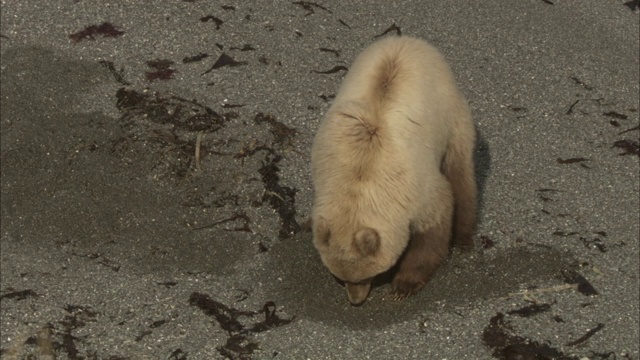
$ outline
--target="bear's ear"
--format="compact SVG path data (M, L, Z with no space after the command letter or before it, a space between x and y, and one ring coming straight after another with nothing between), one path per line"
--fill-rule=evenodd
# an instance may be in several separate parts
M379 235L377 231L371 228L366 227L359 230L355 233L353 242L355 247L362 256L368 256L373 255L379 250L380 246L380 239Z
M321 246L329 246L330 230L327 220L320 216L314 220L312 224L313 228L313 235L316 245Z

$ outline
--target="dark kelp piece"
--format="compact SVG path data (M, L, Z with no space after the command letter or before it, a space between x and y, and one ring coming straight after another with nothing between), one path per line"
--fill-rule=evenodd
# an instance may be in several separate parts
M187 360L187 353L182 350L182 349L179 348L172 352L168 358L168 360Z
M268 300L260 311L241 311L227 306L210 298L208 295L195 292L189 298L190 304L199 308L207 315L214 317L223 330L227 331L229 335L224 345L217 347L218 352L225 357L235 359L249 359L255 350L259 348L258 343L252 341L247 337L253 333L257 333L288 324L292 322L295 318L287 319L283 319L276 315L276 307L275 303ZM241 316L254 320L254 324L250 326L246 326L238 320ZM255 317L264 313L265 317L264 321L255 321Z
M570 106L566 113L568 115L573 113L573 108L578 104L580 100L578 99L579 100L575 100Z
M382 33L373 37L375 39L383 36L390 32L395 31L397 36L403 35L402 34L402 32L400 28L394 23Z
M232 231L253 232L249 227L250 219L243 211L242 213L238 213L228 218L223 219L210 224L192 228L194 230L198 230L202 229L211 228L221 224L238 220L243 220L243 225L238 227L232 228L225 228L224 231Z
M54 349L60 349L66 352L69 359L76 360L84 359L79 355L79 351L76 346L76 341L84 342L85 337L76 337L71 334L77 329L85 326L87 322L94 322L98 313L88 306L78 305L68 305L63 308L70 315L65 315L63 320L59 322L63 329L59 329L53 332L62 337L62 343L54 341L52 345Z
M534 304L523 307L519 309L508 311L507 314L512 315L517 315L523 317L529 317L533 315L536 315L540 313L545 312L551 309L551 304L543 303L545 304Z
M270 131L274 138L274 145L291 145L293 137L297 134L297 130L286 125L279 121L272 115L262 113L258 113L254 118L254 122L257 124L268 123L271 127Z
M200 20L202 22L214 22L216 27L216 30L219 30L224 22L224 21L212 15L208 15L208 16L201 17Z
M255 325L248 330L254 332L261 332L266 331L272 328L279 327L291 323L293 319L282 319L276 315L276 304L272 301L267 301L264 305L262 311L257 313L264 313L265 317L264 321L253 324Z
M333 54L337 57L341 56L340 55L340 51L338 50L331 49L322 47L318 49L322 52L328 52Z
M147 66L148 66L156 71L146 72L145 74L148 81L161 80L168 80L173 78L174 74L177 70L169 68L175 63L171 60L165 59L158 59L152 60L146 62Z
M314 8L318 8L328 12L328 13L332 13L329 9L323 6L313 2L303 1L294 1L296 2L291 2L295 5L301 6L303 9L307 11L307 13L303 16L309 16L315 13L315 12Z
M619 141L615 141L612 147L614 147L624 150L622 151L624 152L617 154L621 156L630 155L635 155L640 156L640 144L638 141L628 140L617 140Z
M223 53L212 66L212 67L203 73L202 75L206 74L212 71L213 70L226 66L233 67L245 65L248 63L246 62L240 62L235 60L231 57Z
M624 3L624 6L628 7L630 10L634 11L640 8L640 0L632 0Z
M161 69L163 70L159 70L151 72L145 72L145 76L148 81L163 80L169 80L174 78L174 74L178 71L174 69Z
M594 88L592 87L581 80L574 76L573 76L571 77L570 77L575 83L582 86L587 90L591 90Z
M301 231L301 227L297 222L295 218L296 213L295 202L295 196L298 189L280 185L278 173L280 169L277 165L282 158L279 154L266 153L262 166L259 170L266 190L262 199L263 202L267 201L273 209L277 211L281 219L282 225L279 234L280 239L288 238Z
M98 62L104 67L108 69L114 77L117 82L123 85L131 85L131 83L125 80L124 77L124 68L122 68L118 71L115 67L114 62L102 60Z
M578 232L573 231L569 232L561 231L556 231L552 233L552 235L562 237L566 237L578 234Z
M120 111L125 112L125 117L134 113L145 114L150 121L161 124L172 124L178 129L192 132L201 131L212 132L217 130L224 125L225 118L210 108L200 104L194 100L188 100L177 96L165 97L161 97L154 94L143 94L133 90L122 88L117 91L116 96L117 100L116 105Z
M151 330L144 330L138 335L133 339L137 342L139 342L145 338L143 337L145 337L153 333Z
M549 188L539 188L541 189L537 189L534 191L541 192L562 192L562 190L555 189Z
M505 321L503 313L497 313L490 321L483 331L482 337L484 344L493 349L492 355L497 359L508 360L516 359L547 360L574 360L578 357L568 356L559 350L548 345L513 333L513 329L508 321Z
M107 22L103 22L102 24L98 25L92 25L85 27L85 29L75 33L68 35L74 44L86 39L95 40L96 35L101 35L104 37L118 37L123 35L125 33L123 31L119 30L113 25Z
M256 50L252 45L248 44L244 44L242 48L236 47L231 47L229 50L249 51L254 51Z
M26 289L26 290L17 291L13 291L2 295L0 296L0 300L5 299L14 299L17 301L25 300L28 297L38 297L38 294L34 291L30 289Z
M583 162L587 161L591 161L589 159L581 157L578 157L574 158L569 158L567 159L557 158L557 162L560 164L570 164Z
M146 61L147 66L148 66L154 69L161 70L170 68L174 63L172 60L164 59L155 59L157 60L152 60Z
M589 330L586 334L574 341L568 343L564 345L568 346L573 346L577 345L586 341L595 334L599 331L604 328L605 325L603 323L599 323L597 326Z
M625 120L629 117L627 115L623 114L614 111L610 111L602 114L602 115L622 120Z
M322 101L328 102L334 99L335 99L336 94L331 94L327 95L323 94L318 96L322 99L324 100Z
M480 242L481 244L483 249L488 249L494 247L495 244L493 240L492 240L487 236L483 235L481 236L480 237Z
M562 274L566 283L570 284L574 284L578 285L577 290L585 296L598 295L599 293L587 280L584 276L573 270L563 270Z
M627 129L617 134L620 135L621 135L628 132L633 131L640 130L640 125L637 125L637 126Z
M351 29L351 27L345 22L341 19L338 19L338 20L341 24L349 29Z
M313 70L313 72L320 74L330 74L335 73L341 71L348 71L348 68L344 66L340 65L336 66L332 67L334 68L328 70L322 71Z
M207 53L206 53L201 52L196 55L195 55L188 57L183 58L182 62L186 64L187 63L195 62L200 61L209 56Z
M244 325L237 319L241 316L246 316L251 317L256 314L251 311L241 311L227 306L210 298L208 295L195 292L189 296L189 304L200 308L206 315L214 317L223 330L231 333L245 331Z
M245 104L223 104L222 107L223 108L227 109L228 108L240 108L246 106Z
M607 251L607 248L605 244L600 238L588 239L584 237L580 237L580 241L582 241L585 247L592 249L596 249L603 253Z

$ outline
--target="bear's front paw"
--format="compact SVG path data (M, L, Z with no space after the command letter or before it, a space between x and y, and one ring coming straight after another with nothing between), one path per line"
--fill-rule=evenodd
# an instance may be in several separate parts
M391 294L395 300L400 301L406 299L406 298L415 294L421 290L425 283L422 279L396 277L392 283L392 289Z

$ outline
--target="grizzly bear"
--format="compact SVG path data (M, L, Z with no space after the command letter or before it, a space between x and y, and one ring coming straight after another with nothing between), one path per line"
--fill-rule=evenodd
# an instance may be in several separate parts
M311 161L314 196L311 220L314 244L324 264L333 275L344 282L351 305L362 305L368 296L373 278L397 265L397 270L392 281L392 294L401 299L418 292L448 255L450 242L465 249L473 246L473 235L476 218L476 189L473 158L475 131L468 104L456 85L451 70L440 53L424 41L408 37L389 37L372 44L359 55L350 68L336 97L318 128L313 142Z

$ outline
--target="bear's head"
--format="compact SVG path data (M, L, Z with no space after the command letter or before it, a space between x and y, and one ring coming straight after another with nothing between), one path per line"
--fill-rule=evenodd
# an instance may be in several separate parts
M335 277L344 282L349 302L353 305L361 305L367 298L370 291L372 282L375 276L388 270L396 263L401 252L395 251L389 251L381 237L384 233L371 227L362 226L354 229L349 226L332 226L328 220L321 216L313 220L313 232L314 244L319 253L324 264Z

